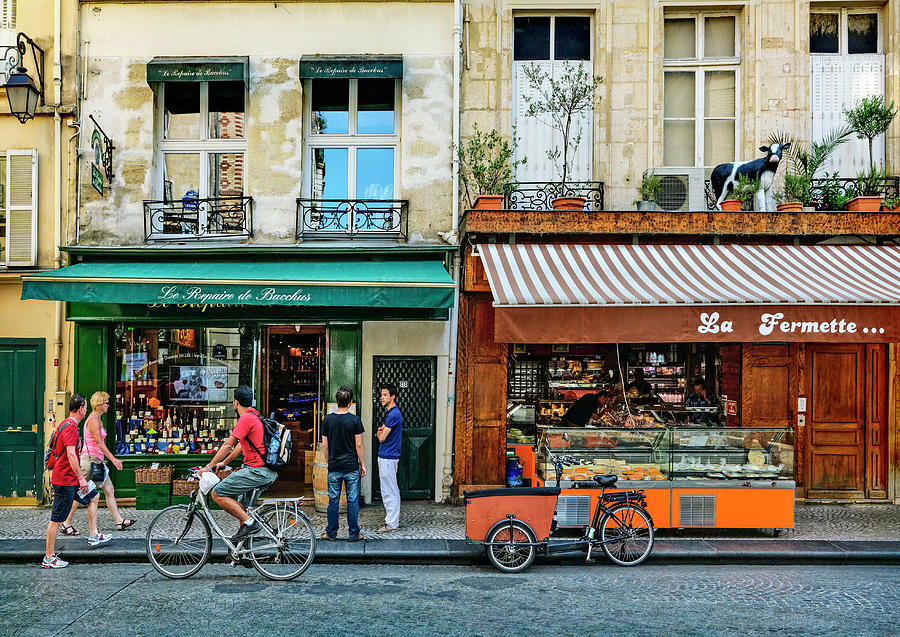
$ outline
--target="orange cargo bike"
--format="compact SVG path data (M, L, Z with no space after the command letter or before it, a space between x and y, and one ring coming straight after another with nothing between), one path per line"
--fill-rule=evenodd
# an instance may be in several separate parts
M518 573L528 568L538 554L584 550L590 563L593 551L601 549L612 562L621 566L634 566L643 562L651 553L654 541L654 525L647 511L644 490L637 490L605 493L605 488L614 486L618 478L614 475L597 475L590 481L575 482L574 488L601 489L592 517L581 538L572 540L549 540L556 527L556 504L561 490L557 487L532 487L484 490L464 493L466 509L466 536L468 541L483 544L489 561L502 573Z

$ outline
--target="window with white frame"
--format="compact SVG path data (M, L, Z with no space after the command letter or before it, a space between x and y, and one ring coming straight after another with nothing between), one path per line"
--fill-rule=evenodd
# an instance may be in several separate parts
M591 17L584 15L515 15L513 27L514 122L519 140L516 149L516 160L527 158L527 162L519 164L516 169L516 179L521 182L551 182L558 177L558 165L547 156L547 151L562 146L561 135L541 119L527 116L528 96L537 92L527 78L523 68L529 65L537 65L550 77L558 77L563 73L565 64L580 64L590 76L594 76L592 61ZM593 110L581 113L574 125L581 133L581 139L572 162L571 181L589 181L592 177L593 133Z
M883 36L879 10L874 8L830 8L811 11L809 18L811 133L812 139L818 141L828 137L833 131L846 125L844 109L853 107L862 97L885 94L885 58L882 45ZM842 177L854 177L869 167L869 153L867 141L852 138L836 149L826 161L819 175L836 172ZM872 151L876 164L882 164L884 156L884 137L880 136L874 140Z
M16 0L0 0L0 47L10 47L15 45L16 37ZM17 55L14 49L7 49L7 57L0 57L0 85L6 84L8 76L17 58Z
M34 267L37 263L37 196L38 188L37 151L33 149L0 151L0 267Z
M337 200L331 203L322 202L322 208L337 207L340 200L369 200L367 208L391 207L390 200L398 199L399 100L399 80L392 78L316 79L307 80L307 133L306 164L309 168L305 191L314 200Z
M667 14L664 21L664 136L663 140L664 164L668 166L697 166L712 167L720 163L736 161L740 55L740 38L737 15L732 13Z
M184 203L185 209L196 204L184 202L208 199L236 201L244 195L245 183L245 159L247 148L245 125L246 87L243 81L195 82L163 82L158 85L158 160L156 166L157 181L154 185L154 196L168 204ZM181 225L185 233L196 232L196 228ZM195 222L204 227L207 220L200 218ZM201 215L206 206L196 208Z

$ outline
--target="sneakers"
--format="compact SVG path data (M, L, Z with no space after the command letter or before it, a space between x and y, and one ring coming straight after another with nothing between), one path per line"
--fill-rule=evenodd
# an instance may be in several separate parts
M69 563L61 559L55 554L54 554L49 558L45 556L42 560L41 567L48 569L61 569L67 567Z
M255 520L253 520L253 524L249 525L241 523L240 527L236 534L231 537L231 542L235 544L248 537L258 533L262 530L260 524Z
M93 547L108 543L112 540L112 536L105 535L98 531L98 534L94 536L89 536L87 540L89 545L89 546Z
M387 524L385 524L377 530L376 533L380 534L384 534L393 532L397 531L397 527L393 527Z

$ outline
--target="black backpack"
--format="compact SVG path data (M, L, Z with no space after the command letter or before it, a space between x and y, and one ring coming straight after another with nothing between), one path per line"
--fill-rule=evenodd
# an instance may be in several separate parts
M268 468L275 470L279 470L290 463L292 447L292 441L291 432L287 427L271 418L264 418L256 413L263 426L263 433L265 453L261 452L250 439L249 434L246 439L250 445L261 457Z

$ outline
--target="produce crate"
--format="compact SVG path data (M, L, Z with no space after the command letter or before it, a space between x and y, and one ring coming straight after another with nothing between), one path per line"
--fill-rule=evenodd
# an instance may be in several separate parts
M141 510L152 510L166 508L170 503L170 486L168 483L164 484L152 484L138 483L136 487L136 509Z
M148 467L139 467L135 468L135 481L137 485L148 484L163 484L167 485L171 483L174 469L171 465L164 467L159 467L155 469Z

